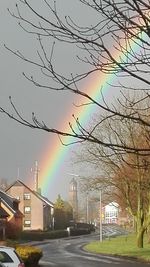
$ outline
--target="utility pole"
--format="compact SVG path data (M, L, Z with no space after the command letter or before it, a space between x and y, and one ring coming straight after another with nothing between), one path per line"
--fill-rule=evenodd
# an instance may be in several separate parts
M18 166L17 173L17 179L21 178L20 177L20 171Z
M34 174L34 180L35 186L35 190L37 193L39 188L38 181L38 173L39 171L38 167L38 163L39 162L35 161L35 165Z

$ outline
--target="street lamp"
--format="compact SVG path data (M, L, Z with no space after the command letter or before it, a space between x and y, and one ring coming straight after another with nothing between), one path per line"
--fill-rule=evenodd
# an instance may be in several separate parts
M87 192L86 205L86 221L88 224L89 220L89 199L88 192Z
M100 189L99 194L99 207L100 211L99 218L99 239L101 243L102 241L102 189Z

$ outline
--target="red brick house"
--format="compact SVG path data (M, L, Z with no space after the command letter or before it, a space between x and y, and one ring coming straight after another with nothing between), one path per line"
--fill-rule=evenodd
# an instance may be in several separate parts
M6 189L6 193L7 192L15 198L19 199L19 208L21 212L24 215L23 222L22 226L23 230L46 230L53 227L53 211L54 207L53 203L39 193L30 189L30 188L21 181L17 180Z
M0 236L3 236L4 238L6 225L10 227L11 228L15 227L18 231L22 230L22 228L23 214L20 212L19 207L19 201L15 198L5 192L1 190L0 191Z

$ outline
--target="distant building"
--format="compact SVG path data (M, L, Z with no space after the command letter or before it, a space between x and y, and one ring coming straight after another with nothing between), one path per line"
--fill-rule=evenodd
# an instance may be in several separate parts
M39 193L35 191L32 190L21 181L17 180L6 189L6 193L7 192L11 195L16 198L20 201L19 208L21 212L22 212L24 216L23 221L23 230L38 230L38 229L42 230L46 230L53 227L53 211L54 207L53 203Z
M73 211L73 219L76 221L78 218L78 198L77 183L74 177L70 182L69 185L69 202L72 207Z
M119 206L116 202L112 202L110 203L105 206L104 207L102 213L103 219L102 217L103 223L109 224L110 223L118 223L119 207Z

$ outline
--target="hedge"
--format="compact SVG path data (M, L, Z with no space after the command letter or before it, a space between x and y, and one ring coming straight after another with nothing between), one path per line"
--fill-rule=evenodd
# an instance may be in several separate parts
M52 239L66 237L68 236L68 234L66 230L56 230L54 231L47 232L39 231L25 231L21 233L20 238L21 240L30 241L30 240L35 241L43 241L45 239Z

